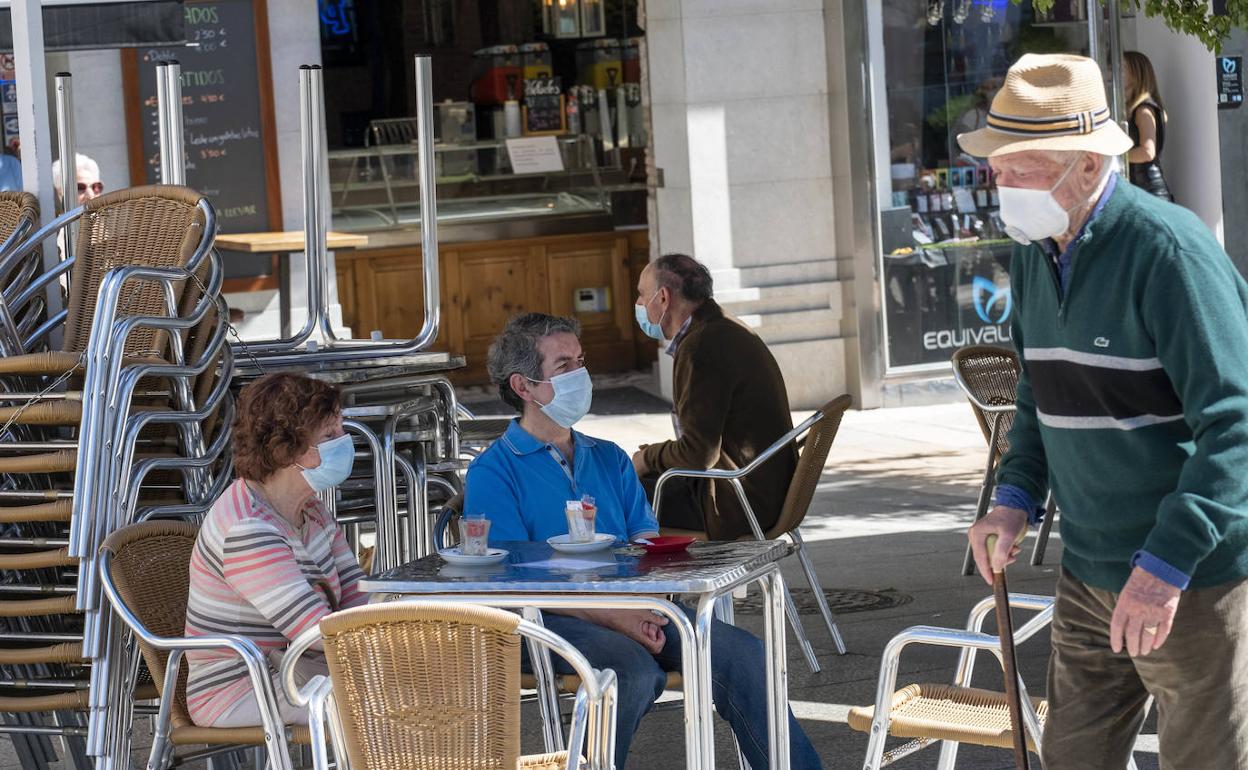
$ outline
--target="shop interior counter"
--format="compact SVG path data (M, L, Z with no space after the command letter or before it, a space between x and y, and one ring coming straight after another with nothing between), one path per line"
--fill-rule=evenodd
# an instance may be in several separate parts
M538 138L554 149L547 159L556 166L543 171L516 173L513 169L506 140L489 140L436 145L437 185L439 242L478 241L605 230L611 227L611 191L620 185L622 174L616 165L601 165L592 138L586 135ZM346 233L363 233L379 236L369 241L374 247L419 243L421 226L419 203L418 158L415 144L407 143L338 150L329 153L332 205L332 229Z

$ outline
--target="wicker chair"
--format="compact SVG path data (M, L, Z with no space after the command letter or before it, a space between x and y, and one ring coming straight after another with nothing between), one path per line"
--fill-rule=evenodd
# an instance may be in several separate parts
M987 513L995 486L995 473L998 460L1009 450L1008 433L1013 425L1017 386L1019 381L1020 365L1017 355L1011 349L988 346L971 346L955 351L952 360L955 380L965 393L988 446L988 455L975 514L976 522ZM1042 563L1056 512L1055 503L1051 495L1046 501L1047 511L1034 545L1031 563L1036 566ZM962 567L962 575L971 575L974 570L972 554L968 544Z
M21 191L0 192L0 254L6 253L36 228L40 220L38 201L34 195Z
M0 286L3 290L4 302L0 303L0 354L13 355L23 352L21 329L32 329L43 309L42 303L33 303L16 317L8 311L8 306L31 281L39 267L39 254L36 249L24 257L8 258L28 235L37 228L40 220L38 202L34 195L23 192L0 192Z
M1013 734L1005 693L971 687L978 650L991 652L1000 661L1000 638L982 632L985 620L996 609L993 596L981 600L971 611L965 630L924 626L911 627L894 636L886 646L882 657L874 706L850 708L847 721L851 729L870 734L863 770L877 770L940 741L942 745L937 767L941 770L953 770L959 745L963 743L1012 750ZM895 690L902 651L911 644L957 648L960 652L953 684L910 684ZM1010 593L1011 608L1037 613L1014 632L1016 643L1022 644L1045 628L1053 620L1054 597ZM1048 714L1048 702L1028 696L1025 683L1019 677L1019 689L1023 704L1023 725L1030 750L1037 751ZM886 752L885 743L889 736L911 740ZM1137 770L1133 758L1127 765L1128 770Z
M211 244L203 197L187 187L151 186L125 189L103 195L84 205L80 216L76 255L65 267L71 270L66 311L46 323L34 337L44 338L63 316L63 343L60 351L29 352L0 358L0 378L47 378L82 372L101 282L108 271L123 264L162 268L193 266L203 277L210 262L204 258ZM42 396L44 400L34 405L24 402L0 410L0 420L13 420L15 425L74 426L82 420L82 403L71 383L70 392ZM131 281L118 307L118 316L169 316L162 284L146 281ZM169 359L169 334L160 330L139 328L126 337L126 363L166 363ZM66 449L0 458L0 473L23 473L34 462L40 472L73 472L76 460L71 444ZM25 289L14 307L6 303L9 312L17 313L60 274L53 271ZM135 405L158 409L168 406L169 398L155 383L148 382L149 398L138 398ZM182 290L178 306L187 313L203 296L199 286L189 282ZM215 318L209 318L183 342L202 351L205 339ZM23 340L23 351L29 351L37 339ZM13 255L35 248L37 243L27 243ZM12 403L20 397L2 396L0 400Z
M224 728L198 727L191 720L186 702L186 672L180 667L186 650L227 649L239 655L247 665L259 701L267 706L266 720L279 725L275 695L264 656L250 640L239 636L185 638L184 633L189 587L189 566L198 531L194 524L172 521L153 521L124 527L112 533L102 544L99 564L101 585L116 614L137 637L144 660L154 680L162 684L160 705L148 767L152 770L173 766L172 747L205 744L224 750L239 746L265 746L271 769L292 770L286 742L310 743L309 732L305 726Z
M953 770L958 744L964 743L1010 749L1014 744L1005 694L970 687L977 650L1000 651L1000 638L982 632L983 623L995 606L990 596L973 608L965 630L919 626L908 628L892 638L884 650L874 706L850 708L847 722L852 729L871 735L863 768L876 770L940 741L944 741L938 766L944 770ZM895 691L900 655L906 647L915 644L960 648L961 652L953 684L910 684ZM1053 597L1010 594L1010 606L1038 613L1014 633L1017 642L1022 643L1047 626L1053 614ZM1029 698L1021 678L1019 684L1024 703L1024 718L1029 746L1035 751L1047 716L1047 705L1043 700ZM885 753L885 739L889 736L911 739L908 743Z
M210 207L200 196L184 188L142 188L109 194L65 216L34 236L36 206L29 196L0 194L0 236L8 236L0 247L0 316L17 317L18 335L0 328L6 355L0 359L0 420L7 424L0 474L5 474L0 520L4 527L0 565L10 583L0 605L0 625L12 647L0 654L0 662L6 679L25 689L9 691L0 708L15 712L78 711L99 706L87 697L85 676L97 671L83 667L95 655L76 642L69 651L64 639L82 635L85 620L79 608L96 606L69 584L96 576L84 553L74 553L65 529L73 520L74 474L79 459L74 429L83 425L81 363L90 335L99 285L110 269L127 265L166 267L199 264L207 276L212 233ZM34 278L44 235L72 221L79 221L79 255L52 271ZM127 282L119 314L169 316L164 289L158 282ZM118 414L170 412L171 382L152 378L140 384L132 409ZM138 360L168 362L149 353L170 350L173 339L164 332L141 328L130 335L130 363ZM44 291L60 292L59 281L70 270L70 306L32 331L27 319L42 317ZM167 423L147 432L140 457L175 455L180 444ZM186 316L204 296L200 286L178 286L175 296ZM40 351L49 332L68 320L61 352ZM192 332L186 339L202 353L209 349L205 338ZM63 375L69 375L69 391L58 390ZM86 509L93 512L104 508L95 499ZM93 557L97 540L86 550Z
M293 642L282 663L282 681L291 701L309 704L312 715L328 714L336 757L347 759L353 770L474 770L478 768L514 768L526 770L574 770L583 764L580 749L584 744L591 768L610 768L614 751L615 721L615 673L593 670L583 656L561 637L512 613L491 608L445 602L402 601L354 608L328 616ZM567 659L581 678L567 744L573 751L523 756L520 752L520 644L523 637ZM294 663L311 645L321 641L330 670L329 683L316 676L301 689L294 684ZM313 746L316 770L326 769L324 752Z
M0 401L0 421L19 431L26 442L8 446L0 461L0 474L65 474L74 472L78 463L77 440L64 438L64 432L47 429L79 426L83 418L82 393L72 388L78 378L72 378L70 391L31 393L34 382L82 371L100 284L107 271L118 266L184 267L196 260L207 270L210 239L202 196L184 187L149 187L118 191L96 199L81 207L78 256L65 264L72 269L69 304L63 315L66 325L62 351L28 352L0 357L0 375L7 385ZM22 486L28 493L51 492L54 502L38 501L0 508L0 515L7 524L40 525L69 523L72 502L56 492L67 492L64 478L25 479ZM130 282L119 309L120 315L168 315L162 286L156 282ZM140 328L127 337L130 362L166 363L169 339L165 332ZM0 569L32 569L25 562L40 561L39 567L58 568L74 566L64 549L54 548L33 553L11 554L0 560ZM149 380L133 400L133 411L169 412L171 400L169 384ZM55 271L24 287L14 302L6 290L0 320L11 310L19 312L60 275ZM21 222L32 213L30 201L0 196L0 220L8 220L16 207L17 233L28 228ZM152 441L148 451L156 456L176 445L168 425L147 434ZM19 247L9 248L0 259L5 265L38 253L38 234ZM203 295L198 285L183 288L180 303L187 314ZM189 334L188 344L202 354L206 349L207 328ZM55 325L56 317L44 325L42 335ZM26 351L33 340L20 341Z
M156 268L185 267L192 262L202 265L203 257L211 243L205 201L200 194L186 187L152 185L129 188L107 193L60 217L54 224L65 226L76 220L79 227L74 257L33 283L10 311L16 313L39 292L69 271L69 296L63 317L50 319L40 336L64 322L64 341L60 352L38 357L19 356L4 360L2 374L56 375L81 366L78 359L88 343L101 281L110 269L124 265L143 265ZM119 306L119 315L166 315L163 287L156 283L135 281ZM141 329L130 336L125 354L139 358L160 357L165 354L165 332ZM18 260L41 245L34 236L6 257ZM187 291L193 295L196 287L188 286ZM31 349L30 339L23 347Z
M672 469L663 473L658 480L654 495L656 516L660 513L663 486L669 478L680 477L728 480L732 485L746 513L755 539L778 539L787 535L796 546L800 564L838 653L845 654L845 646L812 564L805 550L799 528L807 514L828 455L845 413L852 404L850 395L842 395L828 403L761 453L746 467L734 471L716 470ZM781 449L798 440L806 433L798 463L777 522L765 533L761 527L740 481ZM820 667L786 587L785 598L788 617L812 672L819 672ZM688 535L703 540L709 539L706 532L663 527L662 535Z
M527 690L537 690L543 705L543 716L551 722L547 726L548 751L557 750L562 742L550 729L554 723L554 714L558 713L558 696L574 696L580 688L580 676L573 674L555 674L546 654L533 669L550 671L550 691L544 691L542 682L537 674L520 673L520 688ZM463 516L464 493L458 493L444 503L433 531L433 541L439 551L459 541L459 518ZM684 676L678 671L669 671L665 690L684 690ZM542 611L533 609L525 611L525 618L542 625ZM665 709L665 704L655 704L655 710ZM530 654L538 656L537 650L530 649ZM680 706L676 701L668 701L674 706Z

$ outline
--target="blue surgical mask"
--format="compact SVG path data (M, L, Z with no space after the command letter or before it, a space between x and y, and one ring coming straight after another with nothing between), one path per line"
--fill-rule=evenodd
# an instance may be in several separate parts
M635 318L640 328L646 336L656 340L662 341L664 336L661 324L666 312L660 318L659 322L653 322L649 320L647 308L650 302L658 295L661 288L656 291L652 297L643 304L635 304Z
M554 395L551 401L544 405L536 401L544 414L561 427L570 429L588 413L592 402L592 382L586 368L582 366L577 369L554 377L549 380L530 380L539 383L550 383L554 391Z
M339 485L349 478L353 467L355 453L351 436L346 434L329 440L316 445L320 458L320 464L312 469L299 466L305 480L315 493L319 493Z

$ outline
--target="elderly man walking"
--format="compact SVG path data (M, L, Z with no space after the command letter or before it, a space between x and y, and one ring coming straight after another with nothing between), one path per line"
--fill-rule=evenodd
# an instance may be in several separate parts
M992 104L985 128L958 136L963 150L988 159L998 178L1002 219L1017 242L1010 273L1016 311L1012 336L1023 362L1009 451L1001 461L996 506L967 533L982 576L1011 561L1050 486L1062 511L1063 564L1058 583L1047 688L1050 707L1041 753L1048 770L1125 768L1150 694L1158 705L1161 768L1248 768L1248 422L1248 288L1208 229L1190 212L1116 180L1113 158L1131 148L1131 141L1110 119L1099 67L1087 58L1063 55L1027 55L1014 64ZM994 533L1000 540L991 554L985 540Z

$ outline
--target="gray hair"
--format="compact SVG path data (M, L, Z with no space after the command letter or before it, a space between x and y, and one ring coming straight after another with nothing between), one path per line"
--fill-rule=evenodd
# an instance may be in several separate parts
M713 279L708 269L694 258L684 254L672 253L661 256L654 263L657 281L660 287L665 287L691 302L701 302L713 297Z
M569 333L579 337L581 329L578 320L534 312L513 317L489 347L487 358L487 369L491 382L497 386L500 398L519 412L523 412L524 402L511 388L509 381L512 374L518 374L532 380L540 380L542 376L542 356L537 346L539 339L558 333Z

